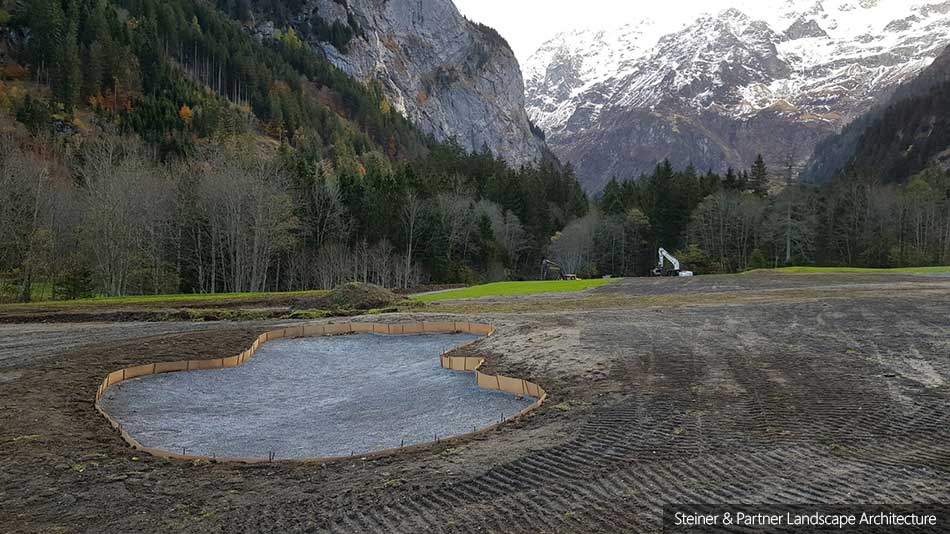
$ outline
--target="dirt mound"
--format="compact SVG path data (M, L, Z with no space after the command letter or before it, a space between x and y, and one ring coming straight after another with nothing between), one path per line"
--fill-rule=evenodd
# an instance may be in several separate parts
M333 311L344 310L366 310L390 307L400 302L402 298L391 291L382 287L371 284L355 283L347 283L323 295L298 300L295 306L296 309L317 309Z

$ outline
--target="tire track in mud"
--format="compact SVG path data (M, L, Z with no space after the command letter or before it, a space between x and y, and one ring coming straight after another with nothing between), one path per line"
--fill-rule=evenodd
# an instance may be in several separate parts
M452 531L528 532L566 532L613 531L640 525L650 531L659 530L663 504L674 502L721 502L754 501L773 494L772 501L810 503L869 499L895 501L908 494L902 488L886 489L885 483L898 477L904 478L910 444L895 443L858 452L862 458L896 457L900 462L845 461L830 455L827 449L797 445L779 446L766 451L728 455L689 456L690 446L680 446L678 457L658 460L640 465L615 461L617 470L604 472L609 456L592 463L588 453L607 443L635 439L638 433L626 415L639 412L622 406L605 411L604 416L617 431L612 436L587 439L588 449L576 441L577 452L553 449L512 462L475 479L391 504L385 509L339 521L332 530L339 532L441 531L440 525L452 524ZM929 451L918 446L914 452L926 456L927 467L950 465L946 452L935 445ZM574 466L584 462L604 475L594 476ZM807 466L810 474L797 480L790 478ZM928 484L933 499L947 498ZM637 449L620 443L618 449ZM914 494L920 496L928 494L918 489ZM950 477L943 476L944 483L950 483ZM647 487L651 493L638 492Z
M950 424L945 391L914 391L912 407L893 403L876 362L847 353L846 346L862 332L847 332L828 319L816 332L793 327L776 333L774 324L805 325L815 305L800 305L781 310L769 309L766 317L747 317L723 328L690 311L668 321L672 329L661 344L643 328L629 327L623 332L591 324L586 335L604 336L600 343L617 348L622 356L615 357L610 378L624 383L627 396L591 412L568 442L521 456L471 478L422 491L409 490L376 507L362 507L333 515L320 529L333 532L577 532L660 532L663 506L670 503L776 503L881 502L946 502L950 495ZM298 509L285 506L262 513L252 510L230 532L253 532L274 524L299 524L310 511L305 505ZM875 323L856 330L880 328L893 317L880 312ZM634 340L652 340L645 346L634 346Z
M63 353L75 350L85 346L98 345L108 342L123 342L133 338L149 339L211 329L211 325L198 323L87 323L41 324L0 324L0 335L5 341L0 347L0 369L11 367L32 367L59 356Z

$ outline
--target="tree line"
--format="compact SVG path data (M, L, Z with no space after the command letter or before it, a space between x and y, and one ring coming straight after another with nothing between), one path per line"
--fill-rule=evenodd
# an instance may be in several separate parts
M850 172L822 185L787 182L783 187L768 188L768 170L760 157L749 172L699 173L691 167L676 172L668 161L658 166L653 173L634 181L611 181L589 214L569 224L551 240L551 254L571 270L587 276L646 274L655 263L657 247L674 250L687 268L702 273L736 272L756 268L771 268L791 265L897 267L950 264L950 173L931 169L902 184Z
M536 276L541 258L552 257L568 271L586 276L646 274L654 264L658 246L676 251L687 267L704 274L786 265L906 266L947 263L950 246L950 180L944 172L926 171L903 185L853 172L820 186L791 183L770 189L769 171L760 157L750 170L702 173L691 167L676 171L668 161L636 180L614 181L590 204L569 168L548 153L535 167L513 169L487 150L472 155L452 142L439 143L422 134L388 104L379 87L355 82L308 49L290 28L276 32L273 39L254 39L211 3L188 0L37 0L18 3L11 17L0 17L19 36L8 43L15 59L23 63L29 82L1 81L0 160L0 285L27 301L38 286L61 298L144 293L257 291L327 288L352 280L402 288L428 282L464 282ZM80 123L92 113L94 128ZM251 5L240 1L232 9L243 10Z
M291 153L274 153L249 135L203 147L190 158L163 163L155 146L113 132L86 139L78 150L15 130L0 137L0 268L8 294L28 302L36 287L45 287L56 298L132 294L245 292L331 288L347 281L363 281L397 289L432 282L475 282L533 273L551 233L586 211L587 203L571 174L546 164L534 169L512 170L491 154L467 154L459 147L448 146L421 164L374 170L363 176L337 168L328 160L312 162Z
M357 83L310 50L291 29L276 32L273 39L252 37L211 3L192 0L40 0L18 3L5 23L12 58L25 66L24 75L0 83L3 162L12 170L4 178L0 268L1 283L27 301L35 287L44 287L59 297L174 292L212 292L324 288L355 279L395 287L427 282L467 282L533 273L551 234L588 210L588 203L571 170L549 154L532 167L514 169L486 150L472 155L453 142L437 142L419 131L387 103L378 85Z

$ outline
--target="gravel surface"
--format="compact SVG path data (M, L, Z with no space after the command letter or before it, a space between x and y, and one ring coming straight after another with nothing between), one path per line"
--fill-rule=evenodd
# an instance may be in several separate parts
M216 325L205 323L108 323L0 324L0 369L22 365L21 356L29 353L29 358L33 363L58 358L63 352L98 343L117 342L134 337L159 336L186 331L194 332L216 328Z
M438 353L479 337L466 334L450 334L387 336L364 334L359 335L275 340L261 347L248 363L233 369L169 373L130 380L110 389L102 406L145 446L198 455L228 457L301 458L343 456L426 442L488 426L529 406L534 400L476 387L473 373L454 372L440 368Z
M739 275L706 275L691 277L652 277L626 278L591 289L590 294L618 294L635 297L674 294L709 293L734 293L738 292L804 289L825 289L830 290L848 288L894 288L900 284L913 285L920 283L920 277L914 273L873 272L869 273L814 273L788 274L772 272L753 272Z

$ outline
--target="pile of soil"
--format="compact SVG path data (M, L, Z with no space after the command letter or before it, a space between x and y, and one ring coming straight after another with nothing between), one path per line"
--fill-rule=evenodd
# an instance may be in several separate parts
M394 306L404 299L386 288L370 284L357 283L353 282L340 286L323 295L299 299L294 306L295 309L316 309L334 312L350 310L360 310L381 309Z

